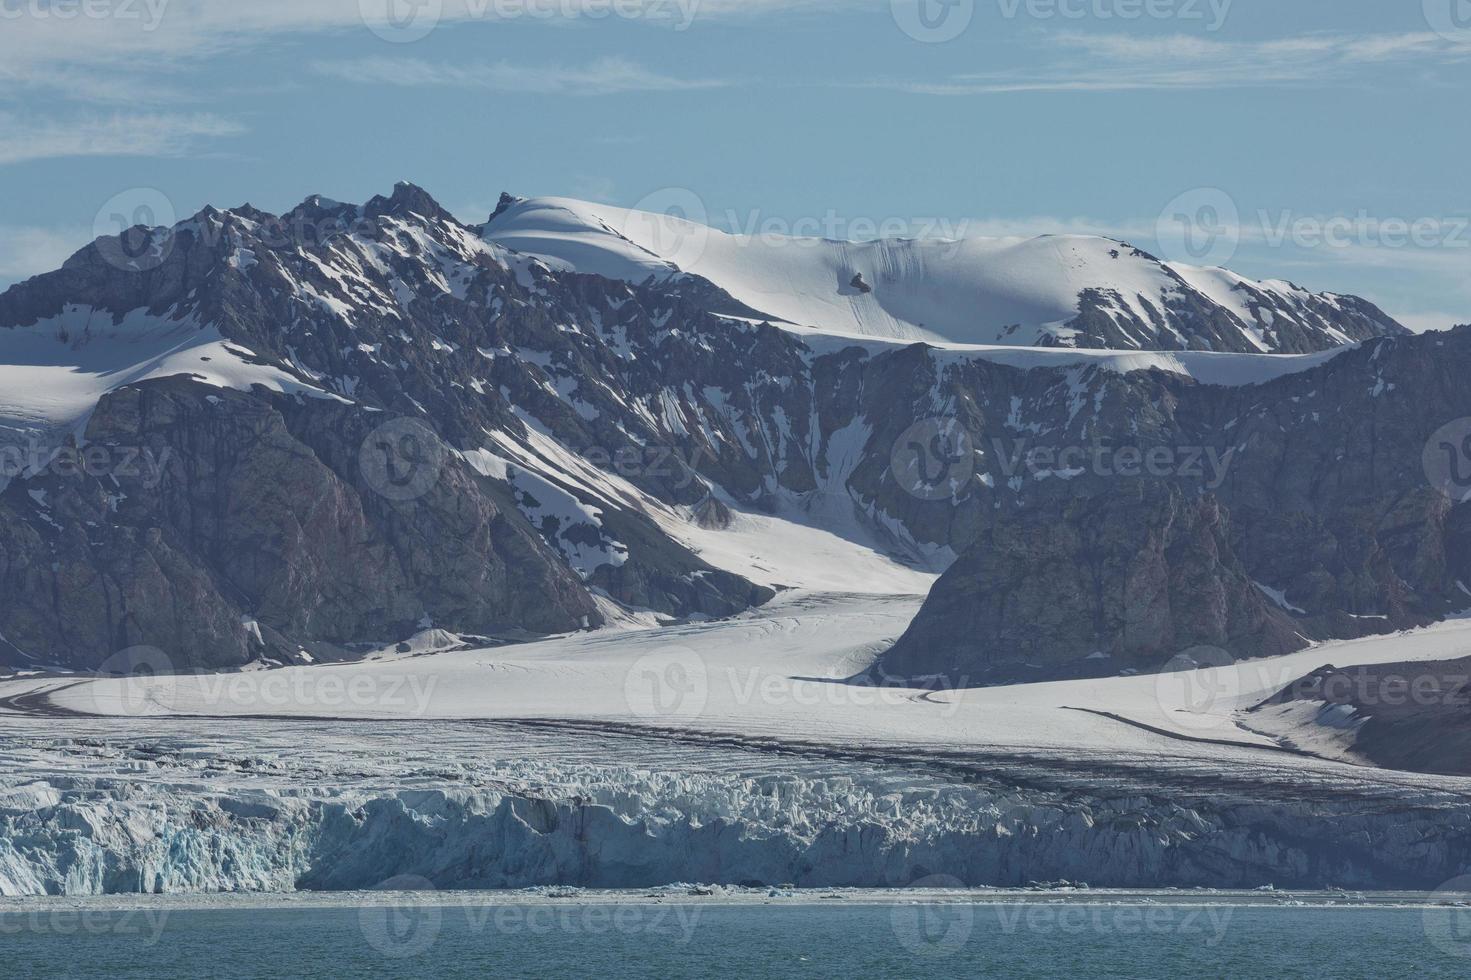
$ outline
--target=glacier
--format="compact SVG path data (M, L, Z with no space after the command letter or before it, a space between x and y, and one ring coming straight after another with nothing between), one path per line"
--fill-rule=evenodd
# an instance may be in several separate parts
M382 652L360 663L230 673L127 678L29 674L0 682L0 896L361 891L407 875L440 889L639 888L694 882L712 885L903 888L943 875L956 885L1014 887L1065 880L1099 887L1432 889L1471 870L1471 780L1384 770L1287 748L1239 722L1242 710L1321 665L1434 660L1465 643L1471 621L1317 647L1299 654L1183 675L1129 676L969 690L912 690L852 683L909 622L922 597L790 590L764 608L727 620L659 626L632 619L613 628L488 649Z
M1064 880L1104 887L1434 888L1471 863L1471 797L1408 776L1389 785L1297 784L1288 766L1233 773L1110 764L1108 753L1079 757L917 753L874 762L840 751L608 730L597 732L507 723L361 724L236 722L228 738L201 721L166 721L143 743L113 722L70 720L49 724L47 734L5 739L6 776L0 794L0 896L368 890L398 876L414 876L442 889L510 889L544 885L637 889L680 882L752 886L903 887L941 875L966 886L1010 886Z

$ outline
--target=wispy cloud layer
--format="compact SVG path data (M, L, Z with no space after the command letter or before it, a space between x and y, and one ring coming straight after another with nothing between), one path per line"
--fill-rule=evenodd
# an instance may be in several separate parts
M123 113L107 115L83 115L64 118L33 118L0 111L0 165L52 158L87 156L180 156L190 152L200 138L236 136L246 131L238 124L209 113Z
M580 67L517 65L504 62L458 65L436 63L415 58L375 57L361 59L316 62L311 67L317 74L345 81L378 85L450 87L498 92L590 96L635 92L674 91L717 87L726 83L708 79L684 79L658 73L623 58L605 58Z
M207 60L250 50L286 35L356 36L374 56L312 65L319 76L373 84L452 86L502 92L590 95L706 88L722 84L719 80L677 78L616 57L577 67L492 64L444 65L409 56L412 45L386 43L416 34L401 35L402 23L389 20L389 0L91 0L81 11L63 16L46 3L29 3L0 18L0 104L25 109L26 119L0 112L0 165L28 160L79 155L180 155L202 145L205 138L237 134L242 127L216 115L150 112L198 104L207 93L191 87ZM438 0L399 8L430 19L422 26L445 31L468 23L534 19L538 23L578 23L615 15L674 31L700 21L844 7L842 0L619 0ZM98 109L127 106L132 115L96 115Z
M1444 330L1471 322L1471 308L1461 313L1435 311L1391 314L1403 325L1416 332L1426 332L1436 330Z
M137 74L184 64L265 43L282 35L330 32L359 34L365 43L386 47L383 36L402 39L420 36L389 16L390 9L412 12L408 27L447 28L477 22L533 21L539 23L596 22L614 15L660 27L689 27L691 23L807 11L854 9L853 0L618 0L445 0L416 5L384 0L90 0L86 16L45 15L46 4L35 4L0 21L0 78L51 87L81 100L112 100L112 94L94 83L102 69ZM881 0L859 0L859 5L878 9Z
M1471 60L1471 47L1432 33L1365 35L1312 34L1266 41L1227 41L1193 35L1144 36L1069 32L1047 36L1045 44L1056 52L1053 61L1040 67L953 75L941 80L881 80L866 84L923 94L952 96L1055 91L1118 91L1160 89L1209 89L1333 83L1353 78L1355 73L1374 65L1418 69Z
M1025 216L1010 218L967 218L957 223L966 237L1017 238L1031 238L1043 235L1082 235L1107 237L1144 246L1149 244L1155 232L1155 223L1136 220L1110 221L1082 216Z
M50 228L27 226L0 225L0 290L10 283L59 268L67 258L84 245L91 237L87 230L82 228Z

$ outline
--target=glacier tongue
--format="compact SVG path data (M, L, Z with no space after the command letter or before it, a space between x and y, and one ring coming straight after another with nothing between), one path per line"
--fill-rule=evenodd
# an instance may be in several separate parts
M1471 801L1437 790L1317 795L1258 774L1208 780L1195 773L1142 775L1076 756L1064 772L1055 761L934 755L870 761L819 748L773 752L756 745L711 745L670 735L574 732L512 724L443 722L413 751L406 726L239 722L226 737L192 721L166 722L148 745L124 747L125 728L65 719L43 738L10 742L0 801L0 895L362 890L399 875L418 875L440 888L475 889L563 885L620 889L676 883L895 887L944 872L969 885L1017 886L1061 878L1101 886L1435 887L1471 861ZM1160 792L1170 778L1194 785L1190 792Z

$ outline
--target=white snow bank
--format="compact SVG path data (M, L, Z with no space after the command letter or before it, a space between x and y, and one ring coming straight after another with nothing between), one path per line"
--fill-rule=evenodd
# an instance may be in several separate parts
M752 309L778 321L843 336L941 344L1026 346L1073 343L1073 334L1065 325L1078 315L1082 292L1101 291L1108 314L1140 350L1160 346L1151 333L1167 303L1194 290L1238 318L1242 338L1262 352L1273 349L1244 288L1272 296L1286 309L1296 309L1313 296L1287 282L1252 282L1226 270L1165 264L1125 243L1096 236L1052 235L1033 238L885 238L866 242L758 233L730 234L689 218L631 210L565 198L539 198L517 202L491 220L481 231L487 241L537 257L552 267L637 282L689 273L709 280Z
M249 363L253 352L223 338L214 327L202 326L192 318L172 319L137 309L116 318L109 312L69 305L62 314L26 327L0 329L0 436L52 438L81 427L104 394L145 380L184 375L216 387L248 390L257 384L273 391L329 398L338 397L305 384L277 368Z

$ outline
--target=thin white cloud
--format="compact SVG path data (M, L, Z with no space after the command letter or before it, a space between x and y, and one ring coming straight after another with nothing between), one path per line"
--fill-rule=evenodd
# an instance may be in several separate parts
M582 199L604 203L610 203L615 199L616 185L612 179L606 176L590 175L580 175L574 178L572 189L574 194Z
M89 241L92 236L83 228L50 228L30 226L0 226L0 290L7 283L18 281L59 268L63 262Z
M453 65L405 57L374 57L348 60L315 62L311 68L319 75L356 83L418 87L447 87L498 92L590 96L636 92L675 91L716 87L726 83L707 79L693 80L664 75L622 58L605 58L579 67L515 65L503 62L468 65Z
M156 74L133 74L134 69L102 70L59 64L39 66L0 61L0 101L31 103L59 96L73 102L107 106L157 105L190 101L193 97L164 72Z
M445 0L413 6L395 0L96 0L89 0L85 16L46 15L46 5L30 3L0 19L0 83L0 99L19 99L21 88L46 88L78 101L111 102L180 95L180 91L138 81L234 51L252 48L284 35L332 33L360 36L363 43L401 52L413 44L390 44L381 38L408 40L418 37L421 25L427 35L467 24L515 21L544 24L600 22L613 16L636 20L658 28L679 30L712 21L809 11L852 9L852 0L550 0ZM390 3L396 11L415 11L407 27L389 25ZM132 88L123 98L97 81L108 78ZM865 6L878 9L882 0L859 0Z
M1307 246L1292 244L1279 247L1292 252L1314 256L1319 260L1313 264L1339 264L1367 270L1382 270L1439 276L1464 284L1471 280L1471 251L1460 245L1443 245L1422 247L1393 245L1387 246L1365 242L1342 246L1324 245Z
M955 223L965 237L1014 238L1032 238L1044 235L1082 235L1106 237L1145 247L1150 243L1155 232L1155 224L1135 220L1115 221L1078 216L1070 217L1046 216L1025 216L1012 218L968 218Z
M1471 322L1471 305L1460 313L1444 312L1411 312L1391 313L1397 321L1417 333L1445 330Z
M0 163L82 153L179 155L198 138L231 134L239 128L221 121L190 127L182 115L167 120L151 135L97 120L69 119L59 106L129 107L137 111L173 108L201 100L199 69L213 59L260 47L284 37L329 34L360 41L362 48L404 56L417 46L398 42L418 36L412 23L407 33L388 19L389 8L427 16L425 37L476 22L522 21L543 24L596 23L611 16L633 17L658 29L681 30L707 21L843 8L845 0L437 0L405 7L401 0L90 0L78 10L69 4L66 14L46 3L9 4L0 0L0 105L22 106L34 116L45 103L51 122L29 122L37 143L27 151L21 131L0 133ZM561 93L657 91L710 86L714 81L677 79L624 61L612 60L577 69L513 69L503 65L463 69L457 83L453 71L418 72L419 84L471 84L486 90ZM68 133L102 130L90 146ZM367 77L370 62L339 68ZM882 0L858 0L876 8Z
M67 118L32 118L0 111L0 165L55 158L93 156L139 156L178 157L192 152L200 138L236 136L245 131L239 124L209 113L120 113L108 115L80 115Z
M1313 34L1268 41L1227 41L1191 35L1145 36L1067 32L1047 36L1047 44L1057 50L1058 58L1043 67L957 74L938 81L882 80L865 84L920 94L951 96L1036 92L1121 91L1161 89L1210 89L1334 83L1350 80L1367 67L1391 65L1419 71L1471 59L1471 46L1431 33L1380 35Z

